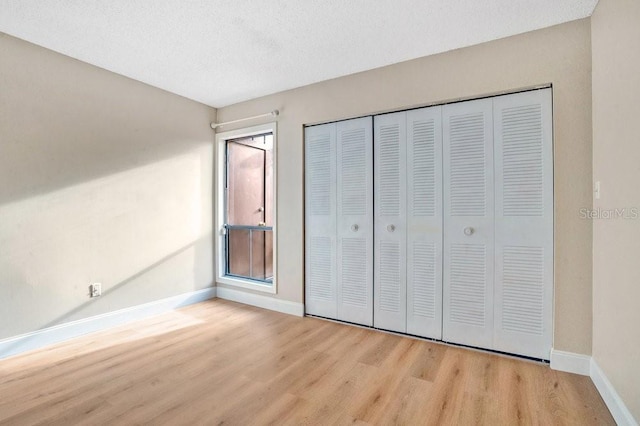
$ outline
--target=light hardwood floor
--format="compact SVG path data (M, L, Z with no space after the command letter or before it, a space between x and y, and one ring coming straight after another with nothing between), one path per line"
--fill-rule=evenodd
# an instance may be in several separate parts
M217 299L149 319L0 361L0 424L17 425L102 425L161 424L254 425L271 424L314 425L355 424L458 425L565 424L570 425L615 424L589 377L553 371L546 365L309 318L299 318Z

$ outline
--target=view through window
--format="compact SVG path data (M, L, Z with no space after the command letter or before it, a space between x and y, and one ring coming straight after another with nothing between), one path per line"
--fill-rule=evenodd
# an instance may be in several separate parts
M225 228L226 232L225 245L226 275L259 281L265 284L272 284L273 278L273 135L269 133L260 135L226 141L226 219Z

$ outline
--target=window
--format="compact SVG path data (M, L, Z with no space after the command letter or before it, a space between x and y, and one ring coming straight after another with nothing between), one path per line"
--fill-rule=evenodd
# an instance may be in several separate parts
M217 154L217 195L216 203L218 239L217 248L217 281L221 283L275 293L275 124L216 134Z

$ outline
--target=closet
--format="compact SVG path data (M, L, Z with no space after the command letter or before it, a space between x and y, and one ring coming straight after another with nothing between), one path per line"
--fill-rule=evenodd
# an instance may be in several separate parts
M551 88L305 127L305 305L306 313L398 332L548 360L551 346L553 273L553 177Z

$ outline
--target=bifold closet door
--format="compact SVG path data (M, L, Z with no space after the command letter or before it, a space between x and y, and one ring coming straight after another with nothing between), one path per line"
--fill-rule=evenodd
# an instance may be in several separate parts
M551 88L498 97L493 100L494 132L496 198L495 261L495 332L493 349L549 360L552 338L553 246L553 178Z
M443 340L473 346L492 348L493 341L494 311L493 288L494 282L494 182L492 98L447 105L443 107L444 187L444 271L443 294Z
M441 339L442 318L442 157L441 106L397 113L380 115L374 118L374 224L375 251L374 270L374 323L377 328Z
M336 152L336 123L314 126L305 128L305 307L306 313L331 318L338 318L337 287L337 243Z
M445 106L443 114L444 130L445 251L443 340L549 360L552 338L553 247L553 175L551 89L544 89Z
M307 313L365 325L373 325L373 236L372 117L357 119L305 128L305 308Z

